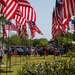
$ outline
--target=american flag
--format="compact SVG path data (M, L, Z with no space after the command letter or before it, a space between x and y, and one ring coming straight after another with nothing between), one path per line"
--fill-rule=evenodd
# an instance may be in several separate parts
M20 27L22 26L19 27L20 33L19 35L23 36L21 35L26 34L27 34L25 27L27 27L25 25L30 21L36 22L36 13L34 9L31 5L27 0L19 0L18 5L19 3L19 7L20 7L15 15L15 19L21 26L22 24L23 29L22 31Z
M6 6L5 0L0 0L0 3L4 6Z
M65 34L65 31L62 25L62 17L61 13L62 13L60 6L60 4L61 6L60 1L56 0L56 5L54 10L53 11L52 26L52 35L55 36L58 34L63 33L61 34Z
M36 13L34 9L28 1L29 0L17 0L19 1L15 0L0 0L0 3L3 5L2 10L2 14L5 18L9 20L14 19L15 19L17 23L18 23L16 27L17 27L17 31L19 32L19 36L21 34L24 34L22 33L26 34L26 31L25 27L26 23L28 23L30 21L36 22ZM18 25L19 25L19 26L18 27ZM22 26L21 27L21 25L22 25ZM24 26L23 27L23 25L24 25ZM23 30L22 31L22 29L23 29ZM24 33L24 32L25 32L25 33Z
M56 16L57 18L56 13L54 8L52 15L52 35L55 39L55 37L59 32L59 30L57 22L57 20Z
M21 24L22 25L26 25L27 20L23 17L17 14L15 14L15 17L14 17L16 21L17 22Z
M34 9L30 7L22 6L20 6L21 14L23 15L20 15L26 19L26 21L31 21L36 22L36 13Z
M64 15L65 16L67 15L65 14L66 15L62 14L65 12L66 13L64 9L65 3L65 2L66 1L62 0L57 1L59 2L59 6L60 10L59 8L60 11L59 11L61 19L60 17L61 21L63 30L64 28L65 30L67 26L70 19L70 17L69 17L65 19Z
M27 28L26 25L21 25L21 32L19 36L21 39L23 35L28 36Z
M40 34L43 35L43 34L40 29L39 29L35 23L36 22L33 22L30 24L32 28L32 30L36 30L34 31Z
M18 7L18 2L17 4L16 0L1 0L1 4L3 5L2 10L3 8L2 13L2 14L6 19L10 20L14 18L15 12L16 12ZM4 3L2 1L6 2L5 3L5 6Z
M62 7L63 0L56 0L56 6L57 10L55 11L57 11L56 15L57 15L58 26L59 30L60 33L65 34L66 32L65 28L64 27L65 24L61 22L63 22L63 18L62 14L63 10L62 12L63 6Z
M62 23L64 28L65 29L66 29L71 18L70 17L65 19L64 19Z
M29 4L28 0L18 0L18 4L21 6L23 6L32 7L30 3Z
M74 16L75 15L75 0L56 0L56 6L54 12L55 12L55 16L54 16L55 18L53 19L53 21L52 21L52 35L55 35L56 33L60 32L64 34L66 33L66 28L67 28L68 24L72 16ZM57 29L57 30L56 30ZM57 31L57 32L56 32Z
M19 37L21 33L21 24L17 22L16 23L17 33Z
M64 11L63 14L64 12L63 17L65 19L69 17L71 17L75 15L75 0L64 0L64 4L65 2L64 7Z
M12 24L14 23L9 22L5 22L5 30L8 30L17 31L16 25Z
M55 18L55 10L53 10L52 17L52 35L54 38L55 34L56 27Z
M29 26L31 33L32 40L35 36L36 32L39 34L43 35L43 34L40 29L39 29L35 23L36 22L31 21L29 22Z
M31 39L33 39L34 38L36 33L35 28L35 23L31 21L30 20L29 25L28 23L31 33Z
M26 23L27 22L32 21L36 22L36 13L34 9L31 5L27 0L20 0L18 1L19 7L19 8L16 14L15 15L15 20L19 23L25 25Z

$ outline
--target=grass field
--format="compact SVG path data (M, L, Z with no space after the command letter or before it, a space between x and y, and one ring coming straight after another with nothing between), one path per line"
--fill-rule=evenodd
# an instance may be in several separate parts
M61 57L60 55L59 57L57 56L58 57L52 56L46 56L45 59L42 55L42 57L38 56L26 56L28 57L24 56L19 57L21 56L12 56L11 59L11 63L9 62L7 64L7 60L8 61L6 58L6 56L4 56L3 61L4 64L1 66L0 67L0 75L17 75L17 70L20 69L21 69L21 68L26 62L29 63L38 63L47 61L51 61L56 59L60 59ZM9 66L9 65L10 63L11 65L10 69ZM7 68L6 66L8 64Z

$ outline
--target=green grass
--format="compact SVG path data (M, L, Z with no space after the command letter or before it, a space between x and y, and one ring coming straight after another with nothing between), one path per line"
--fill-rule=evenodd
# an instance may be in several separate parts
M6 56L4 56L3 61L4 64L3 65L1 68L0 75L17 75L17 70L20 69L21 69L21 68L26 62L29 63L38 63L47 61L51 61L56 59L60 59L62 57L60 56L54 56L56 57L52 56L46 56L45 59L42 55L42 57L38 56L26 56L28 57L24 56L20 56L22 57L16 56L12 56L11 61L11 68L6 68L7 62L6 64L7 61ZM8 65L8 67L9 67L9 66Z

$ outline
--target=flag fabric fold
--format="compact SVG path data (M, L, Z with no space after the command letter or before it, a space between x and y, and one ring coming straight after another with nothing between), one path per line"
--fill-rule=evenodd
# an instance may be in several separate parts
M3 0L1 2L1 4L5 7L1 8L3 9L2 14L7 20L9 20L13 19L16 12L18 8L18 2L17 4L16 0L4 0L4 2L2 2ZM5 4L4 5L4 3L5 3Z
M40 29L39 29L35 23L36 22L30 21L29 22L29 26L31 33L32 40L35 36L36 32L39 34L43 35L43 34Z

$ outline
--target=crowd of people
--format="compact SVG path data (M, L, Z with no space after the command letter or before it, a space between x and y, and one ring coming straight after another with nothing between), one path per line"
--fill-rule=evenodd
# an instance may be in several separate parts
M33 47L17 47L11 48L12 55L23 55L28 56L33 55L38 56L42 56L47 55L45 56L52 55L63 55L65 51L65 49L62 45L62 47L58 47L56 48L52 46L48 46L46 47L45 46L38 48L39 47L34 47L34 49L31 48ZM7 49L7 51L8 51L8 50Z
M5 52L6 55L7 53L7 58L10 59L11 59L12 54L13 55L17 55L22 56L20 55L29 56L33 55L36 56L42 56L55 55L55 56L62 55L65 53L65 49L62 45L62 47L53 47L52 45L50 46L45 47L45 46L38 48L39 47L34 47L33 51L31 47L23 47L19 46L21 47L16 47L16 46L12 48L13 47L11 47L6 50L2 50L2 47L0 45L0 64L2 64L2 60Z

